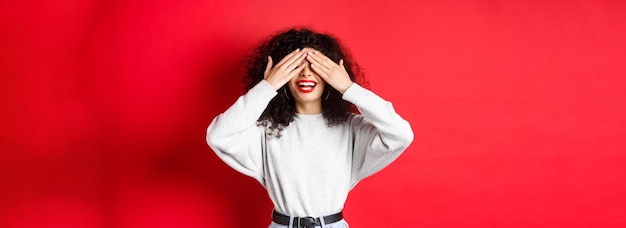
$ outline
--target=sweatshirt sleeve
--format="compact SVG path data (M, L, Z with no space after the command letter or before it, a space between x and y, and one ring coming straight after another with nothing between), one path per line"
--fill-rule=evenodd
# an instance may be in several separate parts
M356 185L359 181L381 170L395 160L413 141L414 135L409 123L399 115L395 111L391 103L383 99L377 95L355 83L343 94L343 99L353 104L358 108L362 115L355 116L351 121L351 125L353 129L353 141L352 186Z
M261 128L257 126L257 121L271 100L277 93L267 82L263 80L245 94L238 98L236 102L223 113L214 118L207 130L206 140L208 144L217 155L228 165L242 174L255 178L259 182L263 183L262 152L265 134Z

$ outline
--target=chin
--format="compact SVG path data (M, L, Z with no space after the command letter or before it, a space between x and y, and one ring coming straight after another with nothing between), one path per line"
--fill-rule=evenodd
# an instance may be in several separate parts
M300 102L312 102L321 101L321 99L319 98L307 98L301 97L301 98L297 100Z

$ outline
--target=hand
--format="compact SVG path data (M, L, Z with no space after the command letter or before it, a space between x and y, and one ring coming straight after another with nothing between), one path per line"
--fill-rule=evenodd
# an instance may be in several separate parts
M287 55L279 62L274 66L271 56L268 56L268 63L265 70L264 75L264 79L276 90L280 89L284 85L292 78L298 74L305 65L304 60L307 54L304 50L297 49Z
M312 51L308 52L307 59L310 63L311 69L316 73L329 84L338 91L343 94L353 83L343 64L343 59L336 63L318 51L313 49Z

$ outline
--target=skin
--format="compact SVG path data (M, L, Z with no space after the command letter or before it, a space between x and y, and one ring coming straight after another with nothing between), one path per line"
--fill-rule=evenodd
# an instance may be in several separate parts
M264 79L276 90L280 89L283 85L288 84L291 94L295 101L296 108L296 112L302 114L317 114L322 113L322 99L324 88L327 84L334 88L342 94L353 84L343 64L343 59L336 63L315 49L309 48L295 50L286 56L274 66L272 58L268 56L268 63L265 70ZM307 93L303 93L297 89L297 82L300 80L310 80L316 82L317 84L313 92Z

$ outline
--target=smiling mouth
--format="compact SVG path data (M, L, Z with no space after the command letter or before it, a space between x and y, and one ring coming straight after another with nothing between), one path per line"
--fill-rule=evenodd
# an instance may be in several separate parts
M313 91L317 84L317 82L309 80L300 80L296 82L297 89L301 92L304 93L309 93Z

